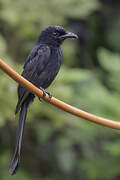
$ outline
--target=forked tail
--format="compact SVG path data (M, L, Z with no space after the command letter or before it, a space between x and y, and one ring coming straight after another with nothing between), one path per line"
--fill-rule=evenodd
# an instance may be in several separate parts
M20 159L21 147L22 139L24 128L26 117L27 113L28 103L24 102L22 106L21 107L19 121L19 125L17 131L17 133L16 142L14 155L11 163L9 167L9 171L12 175L15 174L17 169L19 165Z

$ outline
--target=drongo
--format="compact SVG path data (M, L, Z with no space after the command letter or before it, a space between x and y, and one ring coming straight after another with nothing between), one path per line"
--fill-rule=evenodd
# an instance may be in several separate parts
M52 82L56 76L60 68L62 61L62 52L60 46L66 38L77 38L76 34L70 32L66 32L64 28L59 26L49 26L42 31L36 42L35 46L30 53L25 62L22 74L21 75L25 78L43 91L43 95L45 96L47 92L45 90ZM20 85L18 87L18 102L16 106L15 114L19 112L20 110L19 123L17 133L15 149L14 155L11 163L9 169L9 173L14 174L15 173L18 167L20 160L20 156L22 139L25 121L29 104L34 100L35 96L35 95L30 92L26 89ZM49 94L50 98L52 97Z

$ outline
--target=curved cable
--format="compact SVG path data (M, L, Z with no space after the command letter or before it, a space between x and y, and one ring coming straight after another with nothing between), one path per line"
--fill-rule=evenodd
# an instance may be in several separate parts
M13 79L20 84L29 91L36 95L40 98L44 99L45 101L50 103L59 108L67 112L79 117L90 121L101 125L104 126L115 129L120 129L120 122L118 122L104 118L91 114L79 109L67 104L64 102L59 100L54 97L51 98L51 100L47 94L44 98L43 96L43 92L38 88L31 83L25 79L15 71L9 66L1 59L0 60L0 68Z

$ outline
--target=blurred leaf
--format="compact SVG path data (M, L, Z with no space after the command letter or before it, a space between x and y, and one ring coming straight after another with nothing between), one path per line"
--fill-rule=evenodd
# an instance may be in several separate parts
M113 53L106 49L101 49L103 48L99 49L98 53L98 57L101 64L108 72L114 72L119 73L120 71L120 55L116 53Z

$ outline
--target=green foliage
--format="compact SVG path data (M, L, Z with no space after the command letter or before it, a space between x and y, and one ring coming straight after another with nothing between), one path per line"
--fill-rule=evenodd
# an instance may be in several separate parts
M62 1L53 0L35 1L31 0L27 1L23 0L0 0L0 58L3 59L18 72L21 73L23 64L29 52L35 44L35 40L44 27L53 24L61 25L69 29L67 19L85 20L86 24L86 31L91 32L91 39L84 42L82 38L78 44L76 41L67 41L63 46L64 58L63 65L56 79L48 90L52 94L56 97L72 105L94 114L119 121L120 119L120 79L119 75L120 69L120 61L119 46L120 42L119 35L119 9L115 15L115 11L108 5L103 5L97 0L72 0ZM7 171L12 154L12 150L14 146L18 115L14 119L14 111L17 100L17 84L1 71L0 72L1 79L0 94L0 173L0 180L17 179L30 179L59 180L63 179L70 180L76 179L95 180L113 180L120 176L119 172L120 168L119 158L120 154L119 132L87 122L87 121L73 116L56 108L51 105L46 103L42 99L41 103L37 97L29 109L26 126L24 135L21 168L15 176L10 176ZM104 33L100 33L100 24L105 23L100 21L100 14L112 23L104 29ZM81 62L87 63L91 59L92 69L88 64L87 68L81 68ZM78 52L83 55L85 51L85 56L77 57ZM84 34L79 28L80 32ZM94 12L100 12L98 14Z
M119 22L120 18L119 12L117 12L116 15L116 17L112 19L111 24L111 26L106 33L106 38L111 48L115 50L116 51L120 51L120 45L119 47L120 39L119 33L120 25L120 20Z

